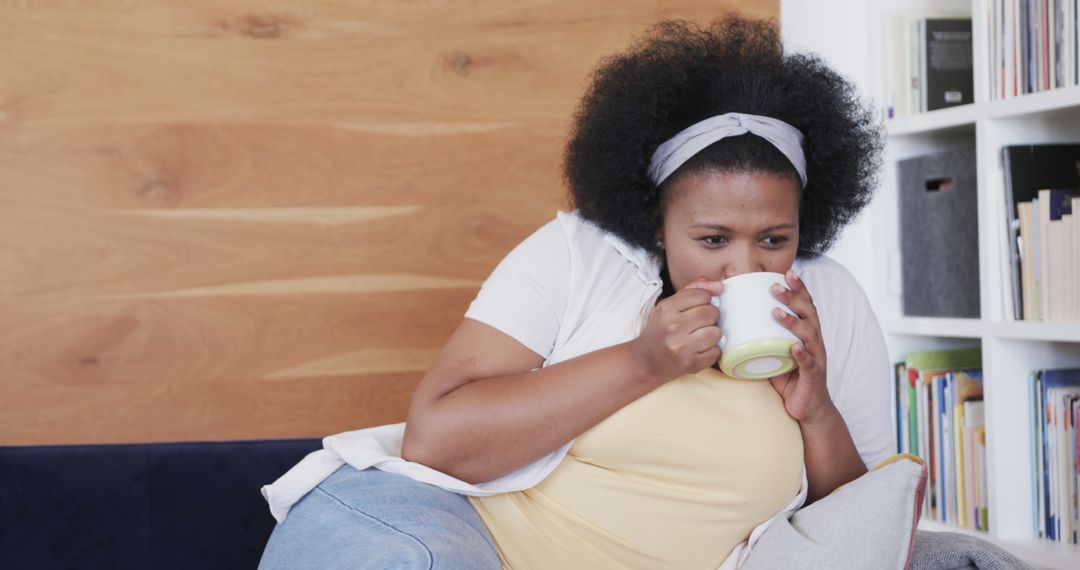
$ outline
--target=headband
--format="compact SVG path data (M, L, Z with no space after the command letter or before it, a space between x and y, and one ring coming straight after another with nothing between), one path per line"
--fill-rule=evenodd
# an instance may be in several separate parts
M799 130L785 122L770 117L738 113L728 113L703 120L683 130L657 148L652 156L648 170L649 177L658 186L689 159L710 145L724 138L742 135L749 132L768 141L787 157L798 173L804 189L807 183L806 162L802 149L803 134Z

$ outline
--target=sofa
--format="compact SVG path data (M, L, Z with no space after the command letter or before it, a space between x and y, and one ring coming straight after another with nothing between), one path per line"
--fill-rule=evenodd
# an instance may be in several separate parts
M275 523L259 490L261 486L275 480L308 453L322 447L320 438L243 441L90 445L0 446L0 568L9 570L66 568L153 569L255 569Z
M307 454L322 447L322 438L106 445L0 446L0 569L255 569L275 523L259 489L275 480ZM879 566L884 551L900 557L893 564L914 570L1003 570L1029 567L989 541L957 533L916 532L913 536L909 530L919 513L910 508L919 504L926 471L919 460L893 462L894 469L876 470L834 492L835 500L818 502L797 513L789 522L775 526L787 533L771 532L762 539L762 545L771 540L778 544L760 550L765 556L752 557L746 567L821 567L810 554L833 561L824 566L833 568L847 568L841 562L853 564L853 568L865 568L868 556ZM860 502L880 514L883 509L915 514L904 526L884 521L889 533L873 533L880 548L872 556L867 541L858 541L857 549L862 554L845 553L849 541L836 537L846 517L838 517L834 510L854 513L864 510ZM772 559L796 556L802 563L778 562ZM878 516L859 524L869 529ZM881 500L893 497L895 505L888 507ZM812 547L804 548L798 544L809 540ZM906 464L907 475L897 470Z

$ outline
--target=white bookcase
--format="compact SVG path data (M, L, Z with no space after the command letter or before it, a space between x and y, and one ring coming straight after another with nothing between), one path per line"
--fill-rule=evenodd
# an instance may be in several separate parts
M973 14L975 104L886 121L887 151L879 195L852 232L863 248L848 248L838 257L863 281L883 325L893 360L899 362L908 351L960 347L981 347L983 356L988 466L990 532L969 531L925 521L920 528L969 533L991 540L1037 567L1074 570L1080 567L1080 546L1035 539L1032 530L1032 490L1028 382L1031 370L1080 365L1080 323L1015 322L1005 310L1009 279L1004 250L1006 246L1003 180L999 159L1001 146L1026 143L1080 141L1080 87L991 101L986 83L988 43L987 0L908 1L892 0L831 0L824 2L788 0L781 4L781 24L790 47L815 50L831 60L827 47L845 33L854 44L867 46L865 67L844 70L876 103L883 100L886 70L891 66L887 33L892 14L948 10ZM978 220L981 319L910 318L902 316L899 209L896 165L902 159L959 146L975 146L977 153L978 208L965 223ZM823 16L810 17L812 9Z

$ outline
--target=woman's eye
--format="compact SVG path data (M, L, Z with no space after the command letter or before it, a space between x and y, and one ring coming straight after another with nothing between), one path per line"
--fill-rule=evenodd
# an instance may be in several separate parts
M701 238L706 244L714 246L723 245L728 240L723 236L705 236L707 237Z
M767 247L779 247L789 240L786 236L769 236L764 241Z

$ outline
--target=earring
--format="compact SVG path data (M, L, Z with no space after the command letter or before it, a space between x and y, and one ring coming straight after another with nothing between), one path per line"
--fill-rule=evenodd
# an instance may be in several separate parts
M657 240L656 245L659 249L663 250L664 248L663 244L661 240Z

